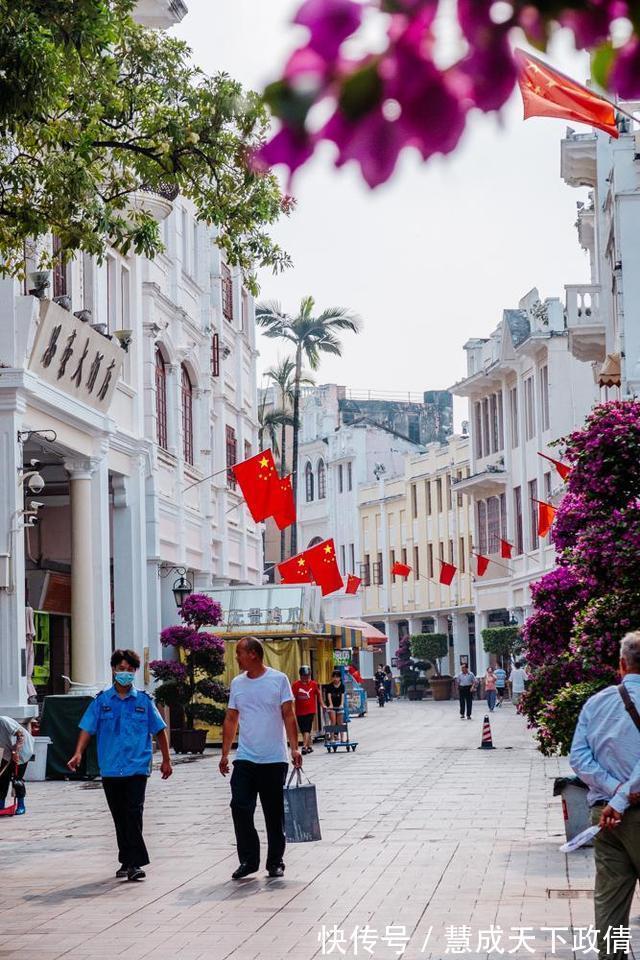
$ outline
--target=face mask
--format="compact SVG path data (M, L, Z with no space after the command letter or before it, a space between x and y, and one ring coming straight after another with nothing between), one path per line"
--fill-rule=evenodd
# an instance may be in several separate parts
M116 672L114 676L115 681L119 683L122 686L130 686L134 683L135 676L134 672L120 671L122 672Z

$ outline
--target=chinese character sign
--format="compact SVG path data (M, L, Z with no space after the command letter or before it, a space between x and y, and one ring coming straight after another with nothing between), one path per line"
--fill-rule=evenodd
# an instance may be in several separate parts
M41 379L94 408L105 412L109 409L116 384L120 376L123 362L123 351L118 343L107 338L52 301L42 301L38 330L29 362L29 369Z

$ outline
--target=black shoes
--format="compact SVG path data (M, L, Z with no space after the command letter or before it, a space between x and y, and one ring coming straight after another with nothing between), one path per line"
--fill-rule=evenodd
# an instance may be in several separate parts
M115 874L115 878L121 879L127 877L129 872L129 867L124 865L120 865Z
M268 876L271 878L281 878L284 876L285 866L282 862L275 867L268 868Z
M145 879L146 875L145 871L138 867L132 867L128 869L127 877L129 881L139 881Z
M254 867L245 862L242 862L237 869L233 872L232 876L232 880L240 880L248 876L257 872L258 866Z

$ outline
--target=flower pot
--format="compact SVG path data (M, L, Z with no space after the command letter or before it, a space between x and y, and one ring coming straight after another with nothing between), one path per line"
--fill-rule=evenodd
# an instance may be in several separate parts
M408 689L407 692L407 696L409 700L422 700L424 692L422 689Z
M171 745L176 753L203 753L206 745L207 731L203 730L171 729Z
M452 680L450 677L439 677L437 678L431 678L429 682L432 694L432 699L435 701L442 701L449 700L451 696Z

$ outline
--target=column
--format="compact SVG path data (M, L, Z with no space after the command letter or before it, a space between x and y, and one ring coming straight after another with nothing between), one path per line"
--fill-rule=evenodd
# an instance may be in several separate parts
M113 502L112 525L113 536L114 622L115 646L135 649L142 657L145 646L150 646L150 659L156 658L157 648L154 644L152 657L151 654L152 641L157 638L149 637L146 568L146 551L140 548L145 542L144 474L140 460L132 476L112 475Z
M69 476L71 519L71 616L71 680L98 689L107 679L109 674L108 661L111 649L111 617L109 507L108 468L103 447L100 458L68 459L64 464Z
M484 648L484 644L482 636L482 630L487 628L488 624L488 612L476 612L475 617L476 639L477 663L477 673L480 677L485 674L490 662L490 655L485 652Z
M25 570L23 522L20 513L24 505L22 488L18 483L18 472L22 466L22 449L17 440L18 431L23 427L22 420L25 404L16 384L7 389L10 373L4 373L0 393L0 713L20 720L37 715L37 705L27 705L25 633L25 599L24 588Z
M460 656L464 655L470 658L470 652L468 623L466 613L453 612L453 633L454 645L453 649L454 657L454 671L457 673L460 667ZM468 659L470 669L472 669L472 665L470 659Z

